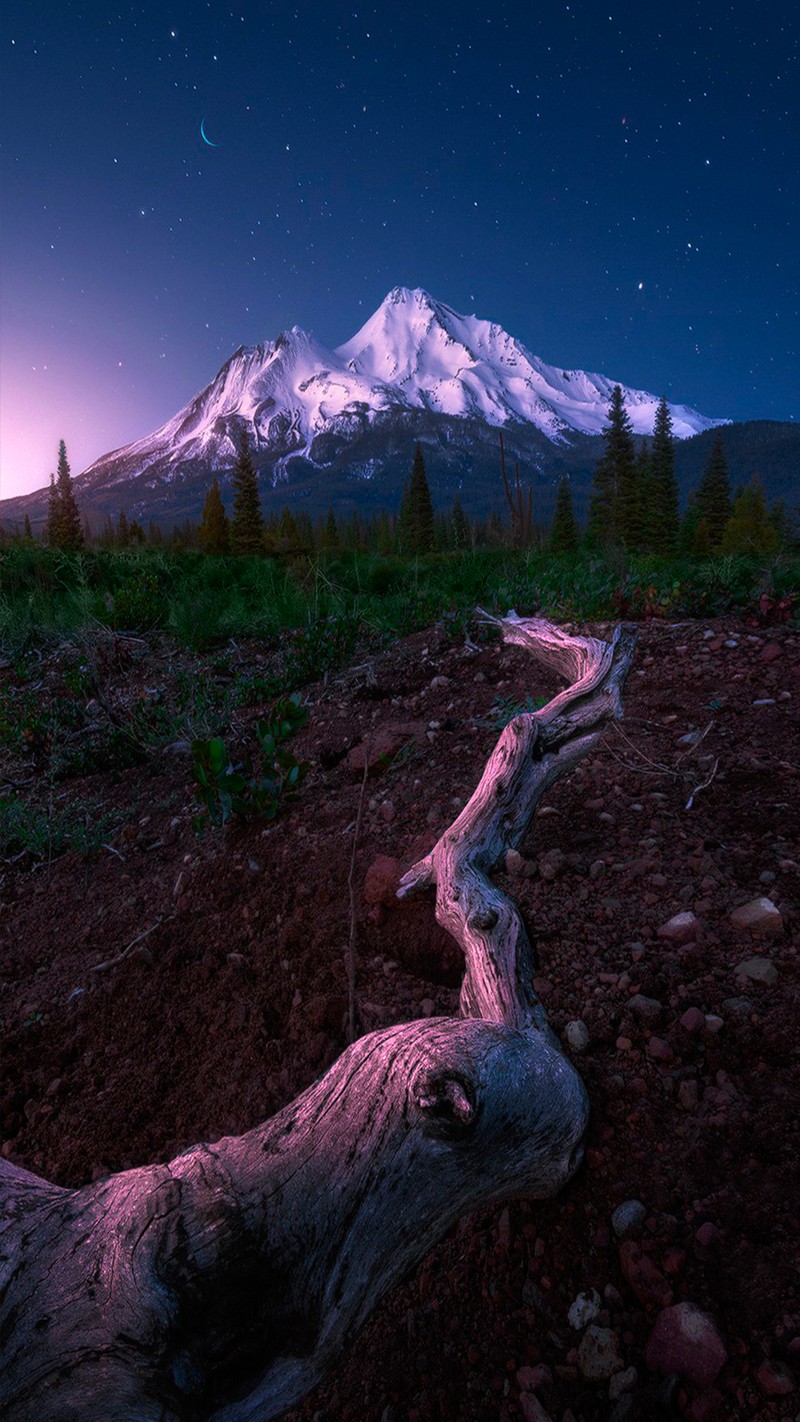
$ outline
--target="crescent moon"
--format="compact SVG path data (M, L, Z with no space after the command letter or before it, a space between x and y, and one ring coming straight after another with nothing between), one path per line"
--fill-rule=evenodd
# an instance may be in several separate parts
M204 131L204 118L202 118L200 126L200 133L203 140L208 146L217 147L222 145L210 141Z

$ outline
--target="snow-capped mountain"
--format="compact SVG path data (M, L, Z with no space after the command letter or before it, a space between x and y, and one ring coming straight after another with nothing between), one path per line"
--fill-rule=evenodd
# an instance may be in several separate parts
M597 434L603 429L614 379L548 365L495 323L457 313L421 289L394 288L353 338L333 351L296 326L273 341L237 350L205 389L152 435L100 458L80 478L84 487L157 475L160 481L187 471L223 472L233 466L241 427L247 428L258 467L269 467L274 481L285 476L289 462L300 458L319 468L327 466L368 429L422 411L497 427L533 427L554 443L568 442L572 433ZM651 434L658 399L653 394L623 387L634 432ZM675 437L686 438L719 423L682 404L671 407Z
M475 416L496 427L515 422L531 423L556 442L571 430L593 435L602 432L615 379L548 365L495 323L455 312L420 289L394 288L355 336L336 351L351 371L384 382L400 392L412 405L455 416ZM623 387L630 419L636 434L651 434L658 398L646 392ZM723 421L705 417L683 404L670 406L675 437L686 438Z

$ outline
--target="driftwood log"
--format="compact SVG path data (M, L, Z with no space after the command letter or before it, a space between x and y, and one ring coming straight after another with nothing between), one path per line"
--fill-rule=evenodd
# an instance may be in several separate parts
M322 1079L269 1121L244 1135L192 1147L168 1164L133 1169L77 1190L59 1188L0 1159L0 1415L8 1422L201 1422L265 1422L292 1406L320 1380L384 1294L462 1214L504 1196L550 1197L571 1177L582 1156L588 1109L584 1086L550 1031L532 985L534 955L519 913L488 876L522 840L542 792L595 745L611 718L621 715L621 689L633 655L634 633L619 627L611 643L568 635L544 622L511 615L497 622L506 641L522 644L571 683L541 711L516 716L504 729L471 801L427 856L405 875L400 894L435 885L437 918L458 940L466 956L460 1019L425 1019L370 1033L348 1048Z

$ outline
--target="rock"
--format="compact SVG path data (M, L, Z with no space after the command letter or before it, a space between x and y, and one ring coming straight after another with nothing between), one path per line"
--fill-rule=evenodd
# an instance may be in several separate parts
M640 994L636 994L629 999L628 1008L637 1018L646 1023L651 1024L655 1023L661 1015L663 1005L656 999Z
M678 1088L678 1100L681 1107L685 1110L691 1112L697 1108L699 1097L699 1090L697 1081L689 1078L680 1082Z
M697 1007L691 1007L680 1017L680 1025L688 1033L693 1035L701 1031L706 1024L706 1016Z
M759 896L759 897L733 910L728 917L735 927L748 930L756 935L781 935L783 931L783 921L781 913L769 897Z
M509 849L506 855L505 862L505 869L507 874L512 875L520 874L523 870L525 865L524 857L516 849Z
M347 768L354 774L363 775L366 759L368 766L368 772L374 774L386 769L398 753L416 739L420 739L426 728L423 722L389 722L373 730L365 741L354 747L347 753L346 762Z
M771 1360L764 1360L757 1370L756 1377L761 1390L768 1396L784 1396L790 1394L794 1389L794 1379L788 1368L779 1362Z
M632 1292L641 1303L662 1308L671 1303L673 1296L669 1283L647 1254L643 1252L638 1243L632 1240L627 1240L619 1245L619 1255L622 1272Z
M625 1393L631 1392L636 1386L638 1376L636 1367L632 1366L616 1374L610 1379L608 1392L610 1400L615 1401Z
M614 1233L618 1239L623 1240L639 1233L647 1216L646 1206L640 1201L635 1199L630 1199L618 1205L611 1215L611 1223Z
M655 1036L651 1036L647 1044L647 1055L654 1061L668 1062L672 1059L673 1055L672 1049L667 1042L660 1038Z
M567 1023L564 1032L564 1040L573 1052L581 1053L587 1050L590 1040L590 1035L586 1023L578 1019Z
M727 1360L727 1352L714 1320L690 1302L683 1302L663 1309L656 1321L645 1350L647 1367L665 1374L678 1373L699 1388L710 1389Z
M573 1302L568 1311L568 1320L571 1327L576 1330L581 1330L596 1319L601 1309L601 1297L594 1288L590 1290L580 1293Z
M685 943L696 939L699 929L699 921L691 911L684 911L674 915L657 929L657 936L673 943Z
M586 1329L578 1350L578 1366L582 1376L588 1380L602 1380L610 1378L613 1374L620 1371L624 1365L618 1354L617 1347L617 1335L614 1331L592 1324Z
M363 892L364 901L369 904L389 906L397 903L396 894L402 871L400 862L395 858L380 854L370 865L366 873Z
M522 1391L520 1395L520 1405L525 1422L552 1422L550 1414L546 1412L542 1405L532 1392Z
M780 658L783 654L783 649L781 645L773 641L767 643L762 649L759 655L760 660L764 662L770 662Z
M538 863L539 875L545 880L550 881L562 874L567 866L566 857L561 849L556 847L548 851L539 858Z
M517 1370L516 1377L518 1385L522 1391L534 1392L544 1386L551 1384L553 1379L552 1371L547 1365L540 1364L533 1366L525 1365Z
M769 959L761 957L753 957L738 964L735 970L737 977L762 984L770 987L778 979L778 971L774 965Z
M393 823L396 813L394 805L390 799L386 799L380 805L378 809L378 814L381 820L385 823Z

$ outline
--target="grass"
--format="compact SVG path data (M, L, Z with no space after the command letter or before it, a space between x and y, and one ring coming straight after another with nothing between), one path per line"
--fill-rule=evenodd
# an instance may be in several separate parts
M119 552L99 550L70 554L19 544L0 550L0 646L13 653L99 627L140 636L160 629L185 651L206 652L234 640L278 641L282 634L295 633L294 660L335 659L352 646L352 627L398 636L446 616L454 618L480 604L492 609L583 619L629 616L713 616L728 609L746 607L762 593L784 594L800 588L800 556L787 554L759 558L729 557L699 560L630 555L554 557L541 553L488 550L405 559L365 553L322 554L292 563L268 558L209 557L193 552L175 553L149 549ZM318 641L313 653L302 651L302 638Z

